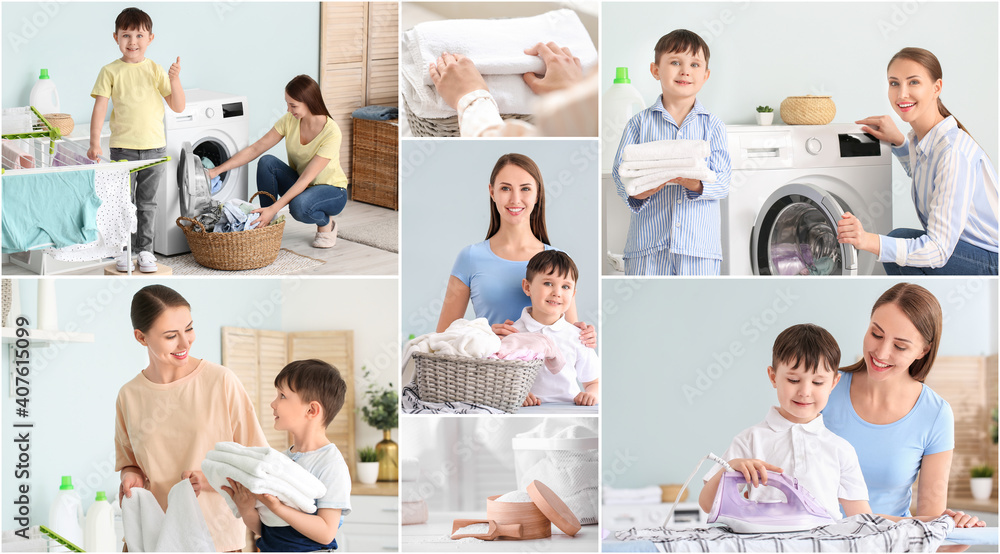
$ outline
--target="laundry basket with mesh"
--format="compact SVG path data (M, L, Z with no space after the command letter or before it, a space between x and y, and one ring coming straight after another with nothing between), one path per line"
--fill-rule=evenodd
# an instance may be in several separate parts
M519 434L512 439L512 445L518 489L524 490L533 480L541 481L560 497L579 519L581 524L596 524L598 520L598 492L599 482L598 459L598 437L594 430L582 425L573 425L557 430L552 424L544 423L531 431Z

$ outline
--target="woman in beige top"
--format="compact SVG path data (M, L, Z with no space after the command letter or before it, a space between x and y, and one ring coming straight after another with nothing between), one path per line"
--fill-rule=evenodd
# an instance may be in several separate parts
M211 488L199 468L206 454L218 441L231 441L250 446L268 446L248 395L236 376L227 368L189 355L195 336L189 303L175 291L163 285L150 285L135 293L130 307L135 339L147 349L149 363L139 374L120 389L116 404L115 444L116 450L116 470L121 472L120 496L131 497L134 486L151 490L162 509L166 510L168 490L183 479L189 479L198 499L217 551L240 551L245 543L245 527L241 519L234 517L219 492Z

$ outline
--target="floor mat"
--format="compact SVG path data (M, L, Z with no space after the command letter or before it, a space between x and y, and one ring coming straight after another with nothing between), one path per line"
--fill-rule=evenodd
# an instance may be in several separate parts
M398 212L391 212L391 217L387 217L375 223L348 227L338 230L338 237L347 240L394 253L398 253Z
M198 264L191 253L178 256L160 259L160 263L170 266L174 275L279 275L300 273L325 263L324 261L299 254L283 247L279 252L277 259L270 265L257 269L237 271L227 271L211 269Z

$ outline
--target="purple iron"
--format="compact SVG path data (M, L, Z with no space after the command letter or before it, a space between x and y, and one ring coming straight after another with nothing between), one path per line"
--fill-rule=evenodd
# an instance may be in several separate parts
M797 480L780 473L768 471L767 486L777 488L785 497L785 502L759 502L743 497L743 489L749 487L743 474L739 472L724 470L707 522L724 524L736 533L775 533L807 530L820 526L834 523L834 520L806 489L800 487Z

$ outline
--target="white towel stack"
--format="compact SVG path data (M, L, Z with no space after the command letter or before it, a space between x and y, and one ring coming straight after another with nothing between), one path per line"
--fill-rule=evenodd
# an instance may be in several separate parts
M212 487L221 492L221 486L230 486L226 478L231 478L256 494L270 494L275 496L283 503L306 513L315 513L316 509L315 500L327 494L325 485L305 469L277 450L266 447L246 447L233 442L218 442L214 450L208 452L202 464L202 470ZM259 502L257 506L262 523L273 527L288 525ZM222 493L235 517L240 517L239 511L229 495Z
M646 504L657 504L661 502L662 494L660 487L653 486L640 488L615 488L608 486L603 486L603 501L605 505Z
M544 64L539 57L524 54L524 50L540 43L556 42L560 47L566 47L581 60L584 71L597 64L597 51L578 15L570 9L559 9L533 17L487 20L447 20L422 23L405 32L402 39L401 64L403 96L413 113L421 118L443 118L455 115L455 110L446 104L433 87L427 68L444 52L464 55L470 58L483 76L502 113L508 114L530 114L535 95L524 82L522 75L527 72L544 73Z
M622 162L618 170L622 183L630 197L657 187L662 184L678 177L699 180L703 182L715 182L716 176L708 166L706 159L711 153L709 142L702 140L665 140L629 145L625 147L622 153Z

